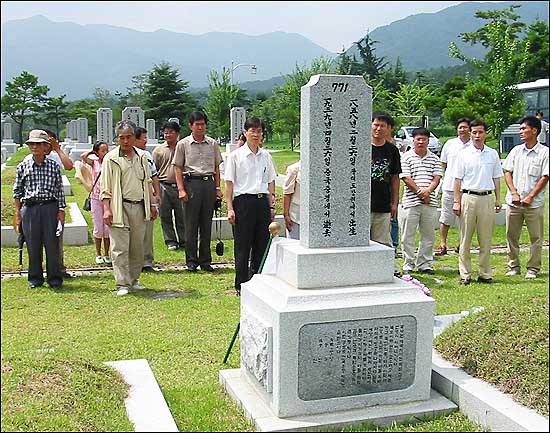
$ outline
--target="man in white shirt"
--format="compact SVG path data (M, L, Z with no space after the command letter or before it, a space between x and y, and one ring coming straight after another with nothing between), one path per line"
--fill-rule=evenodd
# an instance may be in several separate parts
M415 128L412 132L414 148L406 152L401 159L401 167L402 171L399 176L404 182L406 186L404 190L402 203L403 211L402 241L403 253L403 273L414 272L415 265L420 273L433 274L432 261L433 263L434 225L437 209L437 197L435 191L441 179L441 166L440 159L428 149L430 133L426 128ZM418 227L420 234L420 242L417 254L415 256L415 235Z
M276 174L270 154L259 146L263 138L262 120L253 117L246 120L244 126L244 132L247 139L246 143L229 154L227 158L224 177L225 183L228 214L228 220L234 227L235 287L237 296L240 296L241 284L249 280L253 274L257 273L264 253L269 241L269 225L274 217L275 195L275 182Z
M530 255L527 265L527 272L524 278L531 279L536 278L541 268L542 243L544 231L544 216L545 192L549 176L549 149L537 141L537 136L540 132L540 120L532 116L528 116L520 121L520 137L523 143L513 148L510 152L503 165L505 178L508 188L506 199L507 204L506 223L509 263L509 269L505 276L520 275L519 241L524 221L528 231L530 240Z
M441 162L442 168L445 172L442 184L442 191L440 223L440 245L434 255L437 256L442 256L447 254L447 237L449 228L454 222L456 218L453 211L454 191L454 180L453 173L457 160L457 156L462 150L470 145L470 128L469 126L470 120L466 118L460 118L456 123L456 127L458 136L447 141L444 146L441 153Z
M460 217L460 246L459 257L460 285L470 285L472 272L470 247L474 231L476 231L480 248L479 259L479 273L478 282L487 283L493 283L490 255L492 236L495 219L495 211L499 213L501 209L500 198L500 177L504 176L498 154L495 150L485 145L488 127L485 122L475 119L470 124L470 132L472 145L462 151L458 156L458 162L454 174L455 179L453 212ZM496 193L493 199L492 192Z

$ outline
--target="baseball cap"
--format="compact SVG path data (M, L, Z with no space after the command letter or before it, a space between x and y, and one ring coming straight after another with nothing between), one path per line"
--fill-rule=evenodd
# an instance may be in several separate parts
M29 131L29 139L25 142L26 144L33 143L49 143L49 137L47 133L43 130L37 129Z

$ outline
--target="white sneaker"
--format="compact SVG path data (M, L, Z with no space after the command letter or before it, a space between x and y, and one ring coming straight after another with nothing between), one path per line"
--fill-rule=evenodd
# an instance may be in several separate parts
M103 262L106 264L110 264L108 265L112 264L112 260L110 256L103 256Z
M537 278L537 272L532 270L528 270L525 276L526 279L533 279Z
M123 296L128 294L129 292L128 288L124 287L121 287L116 293L117 296Z
M505 275L506 276L512 276L519 275L520 273L520 271L516 269L512 269L508 271Z
M146 287L142 285L135 283L136 284L132 284L131 289L134 290L144 290Z
M104 260L102 256L96 256L95 261L96 264L103 264L104 262Z

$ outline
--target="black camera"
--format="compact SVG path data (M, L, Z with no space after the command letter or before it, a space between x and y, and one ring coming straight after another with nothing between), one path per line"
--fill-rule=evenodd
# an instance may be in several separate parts
M222 205L222 199L216 199L215 204L215 208L213 208L217 211L221 209Z

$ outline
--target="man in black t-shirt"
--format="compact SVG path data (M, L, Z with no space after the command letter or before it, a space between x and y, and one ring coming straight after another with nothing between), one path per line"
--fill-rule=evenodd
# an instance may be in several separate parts
M372 124L372 153L371 176L371 240L392 247L391 233L391 218L396 219L399 199L399 174L401 173L400 154L396 146L386 140L394 120L386 113L378 112L373 115Z

